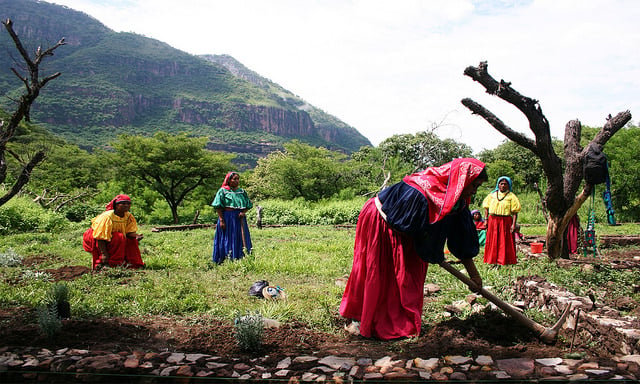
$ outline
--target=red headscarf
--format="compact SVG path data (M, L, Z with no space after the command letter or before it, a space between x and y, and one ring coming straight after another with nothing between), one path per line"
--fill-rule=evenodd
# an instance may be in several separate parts
M131 198L127 195L123 194L119 194L112 200L106 205L106 210L113 210L115 205L116 204L120 202L125 201L131 202Z
M231 178L232 175L237 174L237 172L230 171L232 172L228 172L221 186L221 188L228 190L231 190L231 188L228 183Z
M459 199L464 188L470 184L478 176L485 166L483 162L473 158L459 158L438 167L430 167L421 172L406 176L403 181L422 192L429 202L429 222L434 223L450 213Z

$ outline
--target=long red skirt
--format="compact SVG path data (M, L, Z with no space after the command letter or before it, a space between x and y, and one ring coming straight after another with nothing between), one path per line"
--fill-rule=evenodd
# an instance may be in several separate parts
M123 234L119 232L113 232L111 241L107 243L107 249L110 255L109 262L109 267L124 266L136 269L144 266L141 256L138 239L128 238ZM92 266L94 270L100 262L101 253L95 239L93 237L93 232L90 227L83 235L83 248L92 254Z
M420 259L415 250L413 240L392 230L379 214L375 205L374 199L370 199L363 208L358 219L355 238L353 266L340 306L340 313L343 317L360 321L360 334L365 337L374 337L384 340L415 336L420 334L424 285L428 264Z
M513 220L512 216L489 216L484 253L484 263L491 264L497 264L501 265L516 264L517 262L515 246L515 237L511 230Z

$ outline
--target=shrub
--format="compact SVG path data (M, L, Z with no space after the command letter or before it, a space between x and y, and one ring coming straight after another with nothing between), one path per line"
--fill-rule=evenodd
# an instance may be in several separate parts
M49 232L58 231L66 227L68 222L64 216L60 214L48 211L26 197L17 197L12 199L4 205L0 207L0 234L5 234L36 231L45 231Z
M0 266L7 267L12 267L17 266L22 264L23 257L17 253L11 248L8 248L4 253L0 253Z
M236 315L235 322L235 337L238 345L242 350L254 352L260 350L262 346L262 341L264 325L263 316L258 312L253 313L255 314L248 313L244 316Z
M48 337L52 337L59 333L62 328L62 323L58 315L56 306L50 305L42 305L37 308L38 324L42 333Z

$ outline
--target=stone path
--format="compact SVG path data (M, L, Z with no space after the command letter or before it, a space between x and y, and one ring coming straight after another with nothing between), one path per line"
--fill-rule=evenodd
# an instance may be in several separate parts
M553 357L541 359L519 358L495 360L490 356L446 356L442 358L395 360L388 356L377 360L366 358L331 356L304 356L288 357L273 364L267 364L271 359L267 356L255 359L248 363L236 359L210 355L168 352L159 353L129 352L114 353L64 348L56 351L42 349L16 353L0 347L0 383L23 382L114 382L114 380L130 382L139 378L140 382L149 382L149 377L160 379L181 378L180 382L198 382L216 378L235 378L239 381L266 381L295 383L304 382L327 382L340 383L358 381L452 381L515 382L562 381L637 382L640 377L640 355L629 355L616 358L610 365L602 366L595 361L566 359Z

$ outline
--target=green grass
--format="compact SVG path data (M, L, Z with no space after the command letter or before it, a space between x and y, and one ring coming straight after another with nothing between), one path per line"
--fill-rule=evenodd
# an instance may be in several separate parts
M238 313L259 312L262 316L282 321L301 321L319 330L334 332L342 328L337 311L343 290L335 281L350 274L355 228L320 226L269 227L261 230L252 227L253 254L239 261L216 265L211 262L213 229L167 232L151 232L151 227L143 227L141 231L145 236L141 246L147 268L139 271L114 268L96 274L90 273L68 283L73 318L121 317L141 317L152 315L188 317L197 322L199 318L216 317L232 322ZM3 236L0 246L0 254L8 252L16 253L26 260L37 258L38 264L0 265L0 308L21 306L36 308L43 303L53 283L44 270L69 265L90 266L91 256L82 250L81 237L85 227L78 225L58 234L30 233ZM519 254L520 261L517 265L493 270L484 265L478 256L476 262L486 285L500 297L508 299L511 286L518 276L539 275L578 294L583 294L590 289L606 288L611 295L626 295L640 301L640 295L632 292L632 284L639 284L637 272L605 268L589 271L578 268L559 268L545 258L526 260ZM467 287L438 266L432 265L427 275L427 282L439 284L442 289L436 296L436 300L425 305L424 322L442 321L444 305L464 298L470 292ZM286 301L266 301L249 296L248 291L254 282L263 279L284 288L288 297ZM618 233L639 233L636 224L614 227L603 226L600 235L610 231ZM544 227L529 226L522 229L527 236Z

